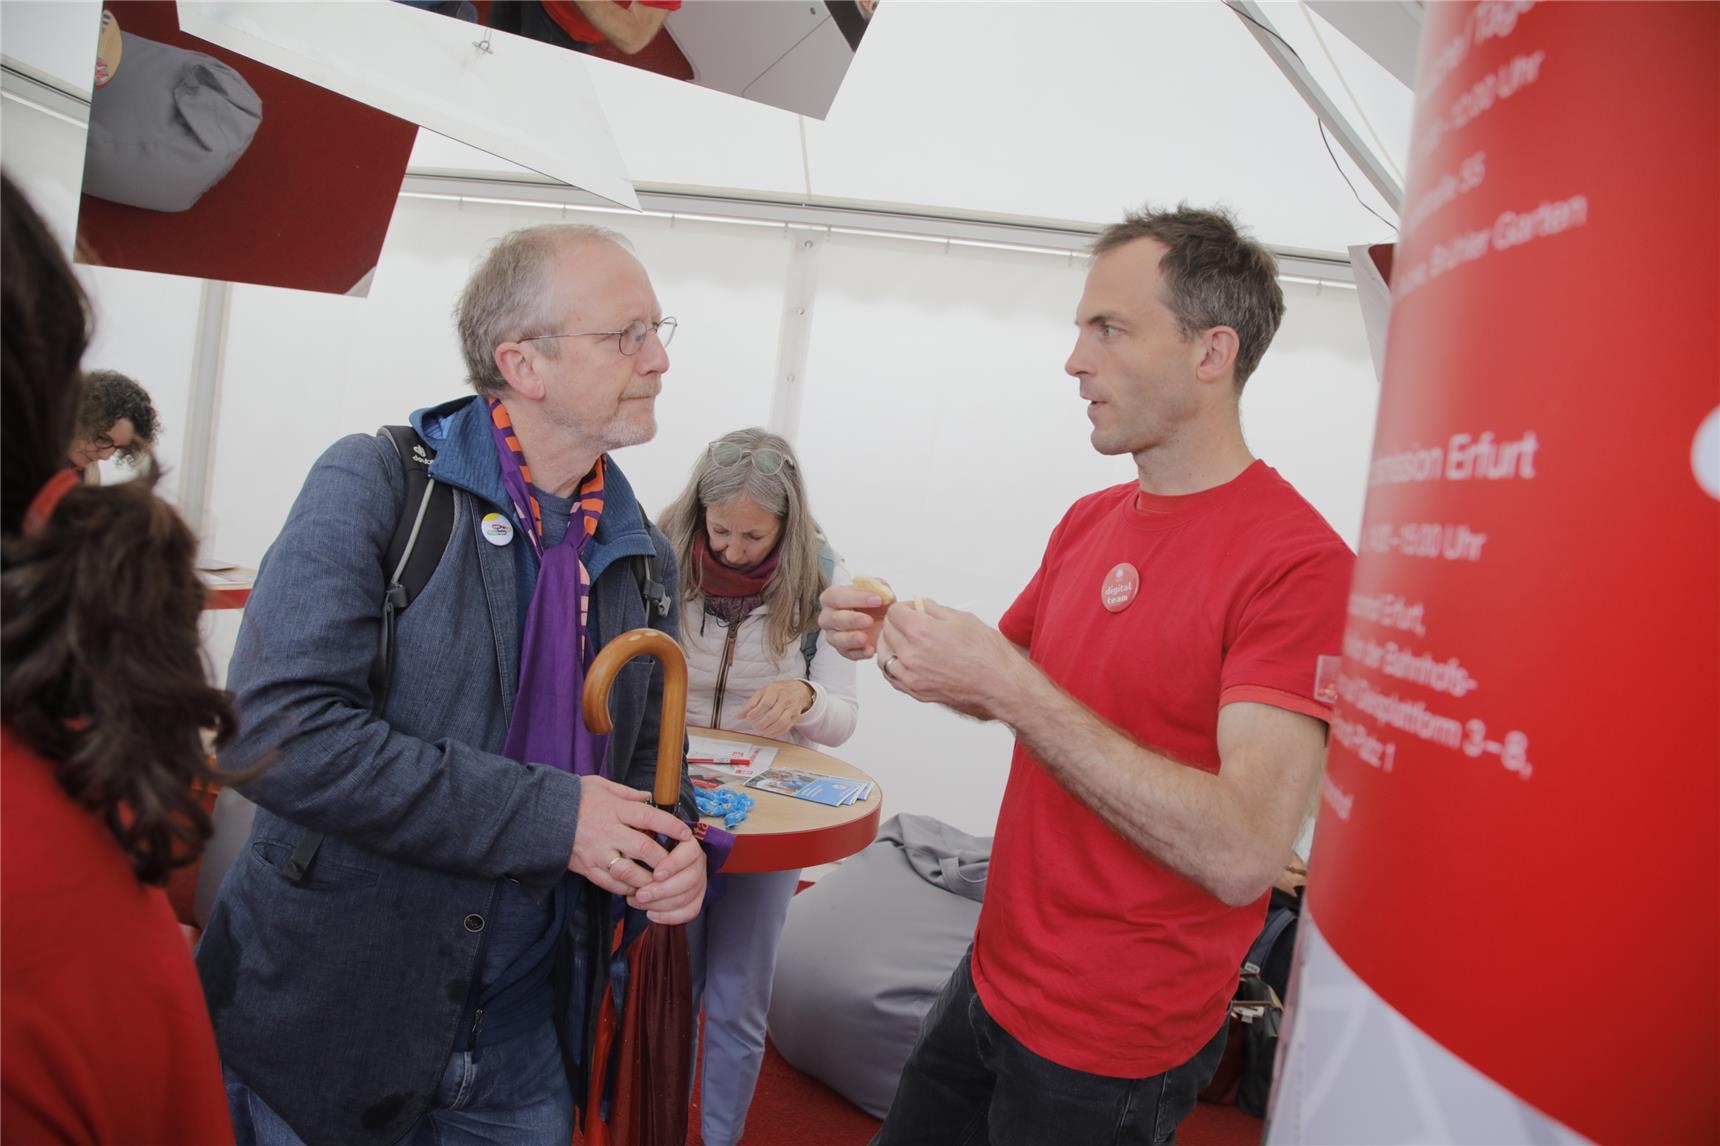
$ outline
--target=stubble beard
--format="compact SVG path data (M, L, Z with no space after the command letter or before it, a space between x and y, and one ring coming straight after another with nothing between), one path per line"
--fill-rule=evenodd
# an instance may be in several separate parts
M618 412L603 429L601 436L608 451L644 444L652 440L657 433L654 403L641 414L624 412Z

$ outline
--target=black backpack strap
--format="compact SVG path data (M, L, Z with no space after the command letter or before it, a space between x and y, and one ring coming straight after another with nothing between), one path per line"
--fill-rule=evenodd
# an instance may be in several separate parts
M672 609L672 602L667 589L655 576L655 561L653 555L639 555L634 558L635 575L646 609L647 623L667 617Z
M1283 933L1298 917L1296 913L1283 908L1271 908L1262 931L1248 951L1244 961L1244 972L1258 975L1270 957L1273 948Z
M655 548L653 543L653 553L634 556L633 562L635 575L645 607L647 624L667 618L674 607L674 602L666 586L657 579L655 573ZM652 524L648 516L641 511L641 517L648 534Z
M452 488L432 480L428 471L436 453L411 426L394 425L381 428L394 446L403 469L405 492L402 512L382 559L385 586L377 651L369 674L373 713L382 714L392 677L395 633L398 616L421 593L444 554L453 529L454 511ZM303 879L324 838L324 833L304 830L282 873L295 884Z
M437 453L409 426L383 426L397 449L403 469L406 492L403 512L383 558L383 568L391 590L398 583L405 591L405 599L398 607L404 609L422 590L440 562L453 529L454 510L452 488L432 480L428 470Z
M442 557L452 533L454 512L452 488L432 480L428 471L436 453L411 426L386 426L381 429L395 445L403 470L405 496L401 515L382 559L385 587L379 643L370 676L374 712L381 714L392 678L394 635L398 614L411 604L429 581Z

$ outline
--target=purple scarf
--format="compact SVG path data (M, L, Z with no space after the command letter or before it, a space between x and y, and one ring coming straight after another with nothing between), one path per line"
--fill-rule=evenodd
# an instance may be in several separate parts
M540 507L532 488L531 472L503 404L491 401L492 429L504 483L528 543L541 561L526 620L517 693L503 754L520 762L539 763L578 775L607 774L607 736L589 733L579 715L585 677L594 656L587 628L591 582L581 554L602 513L605 467L602 457L583 481L562 542L545 551Z
M503 754L522 763L539 763L578 775L611 775L607 765L608 736L589 733L579 712L586 675L595 656L588 630L591 578L580 556L601 515L606 474L605 460L602 456L581 484L563 541L545 552L539 501L533 492L531 473L504 405L491 400L492 429L504 482L519 522L531 525L522 531L541 562L527 616L516 698ZM707 855L708 875L714 877L726 861L735 840L731 832L695 821L690 825ZM713 878L706 889L707 903L721 894L720 883ZM624 901L617 896L614 909L618 918Z

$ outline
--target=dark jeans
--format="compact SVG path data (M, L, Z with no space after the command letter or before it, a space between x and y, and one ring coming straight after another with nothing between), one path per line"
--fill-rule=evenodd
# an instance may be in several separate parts
M1033 1053L1002 1029L986 1012L975 990L970 969L971 947L925 1018L884 1124L871 1146L1039 1146L1054 1142L1081 1146L1104 1143L1173 1144L1179 1123L1193 1108L1198 1090L1209 1082L1223 1053L1227 1023L1188 1063L1144 1079L1118 1079L1069 1069Z

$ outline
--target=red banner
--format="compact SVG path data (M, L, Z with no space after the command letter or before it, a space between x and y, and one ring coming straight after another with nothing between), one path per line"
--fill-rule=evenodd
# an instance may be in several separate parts
M1720 4L1428 4L1411 163L1394 274L1388 358L1310 892L1312 908L1337 954L1387 1002L1447 1049L1545 1114L1598 1141L1675 1142L1720 1137L1720 581Z

